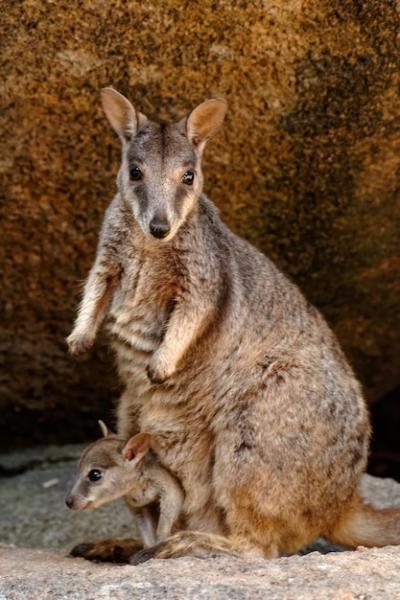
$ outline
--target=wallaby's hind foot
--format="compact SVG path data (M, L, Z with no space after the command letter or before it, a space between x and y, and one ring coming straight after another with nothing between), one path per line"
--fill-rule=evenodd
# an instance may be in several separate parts
M160 554L166 542L160 542L162 543L155 544L147 548L144 548L135 553L130 559L129 562L132 565L138 565L148 561L155 558L164 558Z
M140 540L132 539L121 539L114 538L110 539L94 541L78 544L70 551L70 556L84 558L91 561L106 562L122 564L127 564L134 555L143 548L143 544Z
M265 550L255 545L251 546L247 540L243 543L237 540L213 534L193 531L181 531L171 536L164 541L148 548L143 549L134 555L130 561L130 564L139 564L153 558L163 559L174 558L178 558L186 556L193 556L199 558L208 558L220 555L239 557L271 557L276 556L274 552L269 553Z

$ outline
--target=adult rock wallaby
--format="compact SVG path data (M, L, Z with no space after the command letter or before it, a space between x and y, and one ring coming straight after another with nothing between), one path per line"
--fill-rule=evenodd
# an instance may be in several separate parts
M366 406L359 385L334 336L319 313L269 259L234 234L222 223L215 206L203 195L202 155L206 142L215 134L225 118L226 103L218 98L204 102L178 123L160 125L145 118L127 99L109 87L102 92L103 108L122 143L122 161L118 177L118 192L106 212L95 261L87 281L76 324L68 342L74 355L90 348L99 325L106 316L125 389L118 408L118 432L125 439L140 430L150 432L160 461L181 481L185 494L184 509L189 531L180 532L142 554L140 559L221 552L272 557L295 551L319 536L348 546L400 544L400 510L375 510L360 499L356 488L366 464L370 429ZM86 547L83 556L106 559L113 542Z

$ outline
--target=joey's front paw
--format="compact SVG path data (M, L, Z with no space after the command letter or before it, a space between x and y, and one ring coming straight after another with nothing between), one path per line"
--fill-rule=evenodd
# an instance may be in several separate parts
M152 384L161 384L165 382L173 373L173 369L171 369L167 363L156 353L153 356L147 368L147 374L149 379Z
M76 358L84 356L90 350L93 345L94 341L93 337L86 334L72 332L68 338L66 339L68 346L70 354Z

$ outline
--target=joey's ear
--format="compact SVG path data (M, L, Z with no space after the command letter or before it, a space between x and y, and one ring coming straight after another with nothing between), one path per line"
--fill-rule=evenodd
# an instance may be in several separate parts
M221 126L224 120L227 110L227 103L222 99L210 99L197 106L189 115L186 122L186 133L191 143L195 146L204 146L207 140L213 136Z
M139 433L129 439L122 451L122 454L125 459L129 461L136 459L135 462L137 462L147 453L150 448L151 442L151 438L150 434L146 433Z
M128 99L111 87L101 89L101 95L102 103L104 111L112 127L123 141L127 141L135 136L138 130L147 120L145 116L137 111Z
M100 427L101 431L103 435L103 437L107 437L110 433L107 426L105 424L102 420L98 420L98 423Z

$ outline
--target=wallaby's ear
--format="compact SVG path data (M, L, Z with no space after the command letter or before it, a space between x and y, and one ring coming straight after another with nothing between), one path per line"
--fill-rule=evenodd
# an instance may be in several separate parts
M196 146L204 146L207 140L213 136L221 126L224 120L227 110L227 103L222 99L210 99L197 106L190 114L187 119L186 126L186 133L191 143Z
M146 433L139 433L129 439L122 451L122 455L126 460L131 461L135 459L135 464L147 453L150 448L151 442L151 438L150 434Z
M103 435L103 437L107 437L110 433L107 426L105 424L102 420L98 420L98 423L100 427L101 431Z
M140 126L144 124L147 120L145 116L138 112L127 98L112 88L102 88L101 95L102 103L104 111L112 127L123 141L127 141L135 136Z

